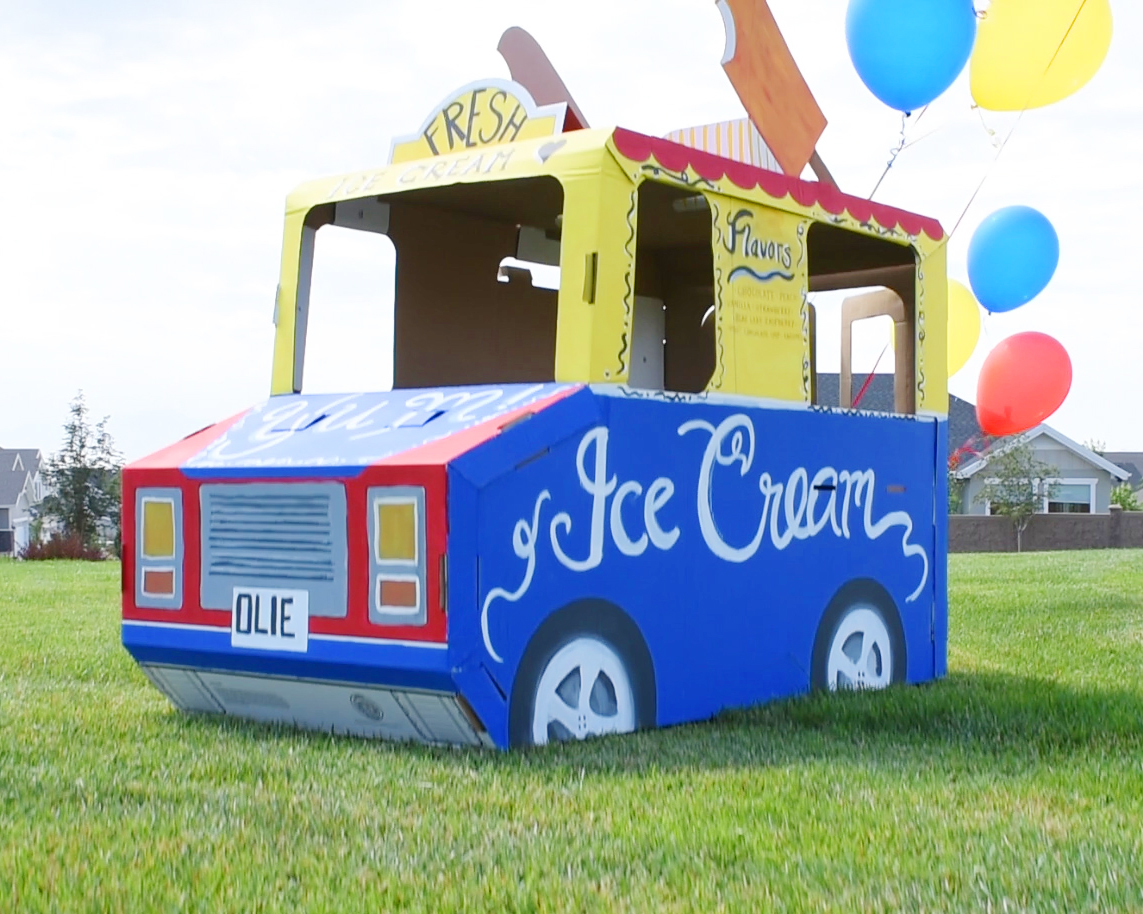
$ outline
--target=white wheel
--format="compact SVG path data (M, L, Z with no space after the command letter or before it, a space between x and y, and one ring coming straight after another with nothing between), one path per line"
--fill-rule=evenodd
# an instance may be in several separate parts
M536 746L554 740L584 739L589 736L632 732L635 728L635 702L629 675L620 656L605 642L590 636L579 636L560 648L547 663L536 687L532 725L532 739Z
M892 641L884 620L878 612L863 606L855 606L847 611L839 621L830 644L827 662L827 685L831 690L846 689L880 689L891 684L894 665Z

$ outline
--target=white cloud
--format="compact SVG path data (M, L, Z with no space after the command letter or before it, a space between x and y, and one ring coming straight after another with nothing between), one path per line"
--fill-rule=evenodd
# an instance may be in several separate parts
M583 0L572 7L510 0L482 4L338 1L324 4L240 2L83 4L77 1L12 11L0 43L0 116L7 129L0 156L6 213L0 225L5 278L0 317L5 356L0 386L0 444L55 448L70 397L82 386L94 413L111 415L111 430L130 457L140 456L257 400L267 392L284 195L306 178L364 167L384 160L391 136L415 129L432 104L465 81L507 73L494 48L504 27L520 24L538 37L595 125L617 123L649 133L739 115L738 102L719 66L723 31L713 3ZM907 130L918 142L901 153L877 199L937 217L950 229L985 173L989 177L950 246L950 275L962 278L970 233L989 211L1015 201L1039 207L1053 219L1062 240L1061 268L1049 289L1030 306L986 321L987 343L1026 328L1053 333L1070 349L1075 365L1075 390L1053 423L1075 439L1099 438L1116 448L1143 447L1143 410L1131 404L1143 384L1143 321L1127 273L1134 260L1132 222L1142 202L1135 170L1143 145L1143 9L1120 3L1110 60L1089 87L1059 105L1025 114L999 163L964 79ZM868 194L897 141L901 118L871 98L850 67L844 41L844 0L772 0L772 7L831 124L820 148L845 189ZM954 392L972 397L984 346L953 383ZM1001 138L1016 117L984 115ZM858 358L871 365L880 347L870 338Z

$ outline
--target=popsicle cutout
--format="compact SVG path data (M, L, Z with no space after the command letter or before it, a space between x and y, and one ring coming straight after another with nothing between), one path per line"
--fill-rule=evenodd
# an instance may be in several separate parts
M533 37L522 28L512 27L505 31L501 37L497 49L508 65L512 80L525 87L539 106L567 103L567 114L564 124L564 131L586 128L588 123L566 86L545 53Z
M821 164L816 154L816 145L825 129L827 121L799 69L765 0L716 0L723 19L726 41L722 64L747 113L784 172L797 177L814 158ZM834 183L823 166L814 169L820 180Z

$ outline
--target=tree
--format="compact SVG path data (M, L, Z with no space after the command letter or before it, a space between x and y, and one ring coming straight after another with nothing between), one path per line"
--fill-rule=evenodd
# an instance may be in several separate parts
M1022 536L1033 515L1041 511L1044 499L1053 495L1057 485L1046 480L1059 474L1057 469L1039 460L1026 438L1018 437L998 447L990 457L987 466L981 472L986 474L986 480L975 500L991 505L991 514L1005 516L1012 521L1017 537L1017 550L1022 552Z
M964 496L969 481L959 475L966 465L983 457L982 450L989 446L989 439L979 434L968 440L949 454L947 465L947 479L948 511L949 515L960 514L965 511Z
M71 403L69 421L65 424L63 448L46 461L43 473L47 492L38 509L38 516L55 521L64 537L75 539L86 548L99 546L101 533L110 535L118 555L120 542L121 487L120 474L123 462L107 429L107 416L92 427L82 390Z
M1123 483L1113 488L1110 499L1112 504L1117 505L1125 511L1141 511L1143 509L1128 483Z
M947 488L948 510L949 515L961 514L964 509L964 492L967 485L966 481L957 476L958 466L950 462L947 472Z

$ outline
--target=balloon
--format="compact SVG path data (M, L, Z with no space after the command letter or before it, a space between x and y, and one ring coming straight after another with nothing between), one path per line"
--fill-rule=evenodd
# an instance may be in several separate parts
M860 78L875 96L890 107L905 112L911 112L931 102L949 88L964 68L972 51L977 23L972 0L850 0L846 18L846 37L851 58Z
M981 322L979 305L969 289L959 282L954 280L949 282L948 311L948 374L950 378L963 368L971 357L979 339Z
M996 211L983 221L972 238L968 254L968 270L971 287L982 307L991 312L1011 311L1036 297L1047 285L1053 276L1059 261L1059 243L1057 234L1048 219L1036 210L1025 206L1013 206Z
M1021 433L1040 424L1053 414L1066 399L1072 380L1071 361L1064 347L1052 337L1039 332L1025 332L1006 338L989 353L979 375L977 391L977 418L982 431L991 436L1007 436Z
M963 368L974 352L980 335L981 322L979 305L969 289L959 282L950 279L948 298L947 363L947 374L950 378ZM889 324L889 349L895 349L895 325Z
M1113 28L1110 0L994 0L981 23L970 67L972 96L980 107L995 111L1017 111L1053 104L1081 89L1098 71L1108 53Z

